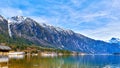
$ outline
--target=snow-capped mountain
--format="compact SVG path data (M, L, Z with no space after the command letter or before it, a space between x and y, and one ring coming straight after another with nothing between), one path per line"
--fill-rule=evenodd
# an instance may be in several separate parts
M15 17L8 18L8 21L11 23L20 23L26 19L28 17L20 16L13 16Z
M47 30L53 32L54 30L54 32L58 31L66 33L64 32L66 32L70 34L74 33L73 32L72 30L66 30L59 27L55 27L50 25L46 25L45 23L39 23L39 24L35 21L34 20L27 17L19 16L13 16L15 17L8 18L8 23L9 35L12 36L11 31L10 25L11 27L11 25L20 24L26 24L27 22L27 26L29 23L30 26L37 25L41 26Z
M40 24L34 20L30 18L21 16L14 16L16 17L12 17L7 20L6 19L7 23L9 36L11 36L11 38L23 38L31 42L36 45L47 47L51 47L55 48L68 50L73 51L83 52L88 53L112 53L120 51L120 49L117 45L117 44L113 46L113 44L107 43L106 42L92 39L80 34L73 32L75 31L69 30L65 30L61 28L52 26L45 24Z
M114 37L110 39L109 42L109 43L113 43L118 44L120 45L120 39L118 38L114 38Z

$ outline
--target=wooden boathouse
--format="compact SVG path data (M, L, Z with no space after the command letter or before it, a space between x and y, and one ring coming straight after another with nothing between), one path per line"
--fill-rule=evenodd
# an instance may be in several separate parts
M0 46L0 55L7 55L11 49L9 46L1 45Z

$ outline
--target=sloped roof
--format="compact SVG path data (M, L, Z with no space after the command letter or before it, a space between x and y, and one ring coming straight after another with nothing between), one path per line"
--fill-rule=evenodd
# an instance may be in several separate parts
M11 50L11 48L7 46L0 45L0 50Z

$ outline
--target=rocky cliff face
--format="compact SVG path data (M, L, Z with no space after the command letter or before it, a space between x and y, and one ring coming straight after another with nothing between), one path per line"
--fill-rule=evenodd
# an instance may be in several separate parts
M13 37L23 38L28 40L35 44L43 46L56 48L68 50L73 51L83 52L90 53L112 53L120 51L119 49L120 49L117 45L110 44L105 42L92 39L84 36L80 34L76 33L71 30L65 30L61 28L48 25L44 24L39 24L35 21L33 19L21 16L17 16L13 17L9 19L8 18L9 28L8 27L9 34L12 38Z
M4 19L0 14L0 34L7 34L8 33L7 29L8 31L7 21L8 20Z

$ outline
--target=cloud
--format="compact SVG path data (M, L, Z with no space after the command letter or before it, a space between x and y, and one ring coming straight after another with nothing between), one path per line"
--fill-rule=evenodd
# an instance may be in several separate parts
M87 0L70 0L73 4L74 6L78 7L82 6L80 5L86 1Z
M80 13L82 12L78 10L79 11L76 11L73 9L69 7L67 7L68 11L69 11L68 15L69 15L71 24L70 26L70 28L72 24L75 27L72 27L72 31L73 30L77 32L81 33L85 35L95 39L106 40L110 39L112 37L119 37L120 39L120 32L119 34L120 26L119 28L120 24L120 16L119 11L120 11L118 7L120 4L119 4L120 2L115 1L117 0L114 1L114 0L110 2L109 0L105 1L102 0L101 2L96 4L96 6L92 4L92 5L83 10L85 12ZM89 23L85 25L81 25L81 23L84 24L82 23ZM83 26L84 28L82 29L78 27L80 27ZM96 27L93 29L89 28L91 27ZM69 20L69 19L67 19L67 23ZM90 8L91 6L92 8L92 9ZM104 6L105 3L105 8ZM114 3L114 8L113 6ZM86 28L87 25L87 30ZM90 25L91 24L93 25Z
M90 30L84 30L83 32L81 31L84 35L85 33L85 35L98 40L102 40L106 41L110 39L112 37L116 37L120 38L120 31L119 33L120 28L119 25L120 27L120 22L115 22L117 23L111 22L110 23L103 27L94 29L92 30L88 29Z
M16 0L8 1L9 0L5 0L1 2L0 3L1 4L3 4L0 7L0 13L4 16L9 17L19 15L27 16L32 18L40 23L45 23L60 27L67 29L70 29L85 35L92 38L96 39L107 40L112 37L120 37L119 31L120 29L120 12L119 14L120 8L120 0L72 0L68 1L64 0L58 1L50 0L52 1L46 0L33 1L31 0L21 0L21 2L20 2Z
M78 32L87 36L95 39L106 40L110 39L112 37L120 37L120 33L119 32L120 28L119 25L120 27L120 22L119 22L120 20L118 14L119 16L119 9L115 8L116 7L120 4L114 4L114 8L112 2L114 2L114 0L112 1L107 0L107 1L102 0L100 1L94 2L85 8L80 10L77 10L72 7L69 5L61 5L61 7L56 7L60 9L57 12L56 11L57 10L51 10L52 13L56 12L56 15L57 16L50 18L48 17L45 19L49 21L47 22L53 25L56 25L67 29L71 29L75 31L76 32ZM64 10L66 11L64 13L58 12L59 11L63 11L61 10L65 11ZM74 1L74 5L78 3L80 3L76 1L75 3ZM77 6L81 6L81 5L83 2L82 3ZM60 16L61 15L63 16ZM64 25L65 24L67 25Z
M7 7L9 8L0 8L0 12L2 15L6 17L10 17L18 15L23 15L23 11L19 9L11 8Z

